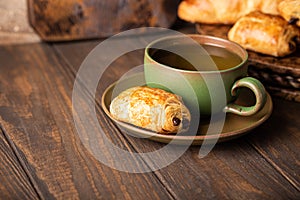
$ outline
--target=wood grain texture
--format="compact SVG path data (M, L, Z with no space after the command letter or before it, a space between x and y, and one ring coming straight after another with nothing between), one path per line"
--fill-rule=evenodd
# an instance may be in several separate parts
M0 125L0 155L1 159L0 164L0 199L40 199L38 194L35 189L31 181L23 167L20 163L19 158L15 154L15 150L11 147L12 142L8 137L7 139L5 132Z
M298 103L295 104L291 102L278 99L274 99L274 110L273 114L267 123L260 127L255 134L249 135L249 139L254 148L276 169L298 190L300 191L300 162L299 164L300 157L299 153L300 145L300 141L299 137L300 131L300 121L299 117L294 116L300 109L300 104Z
M0 57L5 59L1 59L0 88L1 94L0 109L1 123L16 146L29 172L36 183L42 199L131 199L135 198L142 199L148 197L155 199L161 198L166 199L171 198L170 194L161 184L154 174L150 173L142 174L132 174L118 171L101 164L83 147L79 139L73 123L71 103L72 88L74 76L68 66L64 64L50 46L46 44L35 44L31 45L9 46L0 47ZM104 120L101 124L106 127L109 138L122 148L130 151L134 151L131 146L110 121ZM104 155L110 156L104 150ZM137 165L142 161L136 160Z
M299 162L298 164L299 157L296 153L299 149L299 139L296 138L300 131L297 127L298 120L288 123L294 130L280 128L272 125L277 123L288 115L296 117L298 112L294 111L281 112L285 105L292 109L296 106L299 107L297 103L276 99L275 104L275 110L278 105L282 105L272 118L260 127L252 131L245 137L229 142L218 144L210 154L203 159L198 159L198 152L199 148L195 147L190 148L182 157L171 165L158 171L154 172L159 179L170 192L175 199L193 199L197 198L210 199L294 199L300 198L300 192L298 187L299 181ZM137 66L142 63L143 55L143 51L137 51L118 58L110 67L102 81L97 96L101 97L101 92L105 86L116 80L132 67ZM72 59L73 55L88 55L88 51L93 48L88 48L86 43L78 43L74 44L58 44L54 46L58 51L76 72L82 62L76 59ZM126 134L124 135L137 152L150 152L162 148L163 144L158 143L143 139L135 138ZM103 114L99 113L99 119L107 118ZM282 130L286 130L290 133L283 135ZM261 135L266 135L266 141L262 139ZM98 42L88 44L94 47ZM285 156L291 152L291 157ZM267 139L272 139L272 142L268 142ZM288 144L289 140L295 141ZM282 144L282 140L287 141Z
M156 26L169 28L174 22L176 18L177 6L179 2L178 0L105 0L98 1L82 0L71 0L67 1L53 0L46 0L42 1L36 0L28 0L29 18L31 24L43 40L50 41L72 40L79 39L106 37L130 29L141 27L151 27Z
M262 125L241 138L216 145L209 155L201 159L198 157L199 147L191 147L177 160L168 166L154 172L135 174L118 171L100 163L84 146L74 125L74 118L78 117L78 113L72 113L72 92L75 76L83 60L89 53L101 40L52 44L41 43L28 45L0 46L0 128L0 175L0 197L14 199L161 199L296 199L300 198L299 132L300 132L298 112L300 104L275 98L273 115ZM99 82L95 98L91 92L84 87L86 82L82 80L80 104L88 116L78 125L83 134L88 135L89 131L96 131L97 123L103 128L105 136L119 148L132 153L141 152L152 152L164 147L164 145L150 140L133 137L122 131L106 117L100 106L100 98L105 88L129 70L143 63L143 50L137 50L121 56L111 64ZM98 121L87 128L83 126L84 120L91 119L91 111L87 103L94 101ZM147 170L152 165L152 161L146 158L138 157L131 164L141 170ZM101 148L102 154L110 162L114 162L116 158L112 157L107 148ZM89 140L105 147L104 140L94 137ZM171 154L159 154L159 158L164 159ZM126 43L128 49L133 47ZM126 42L126 37L121 40Z

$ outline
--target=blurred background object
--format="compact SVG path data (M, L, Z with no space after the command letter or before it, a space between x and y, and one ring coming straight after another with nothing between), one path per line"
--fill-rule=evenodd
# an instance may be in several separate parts
M63 41L85 39L107 37L125 30L141 27L163 27L168 28L172 26L177 17L177 8L180 0L70 0L66 1L58 0L28 0L28 5L29 19L32 26L44 41Z

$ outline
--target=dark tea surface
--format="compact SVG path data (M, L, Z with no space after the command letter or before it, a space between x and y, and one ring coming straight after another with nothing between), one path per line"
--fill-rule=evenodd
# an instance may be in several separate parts
M199 71L206 71L225 70L236 66L242 62L242 59L236 54L223 47L208 45L203 45L202 43L201 47L197 46L185 45L178 45L170 47L167 47L163 49L159 49L153 48L149 50L151 57L156 61L162 64L175 68L184 70ZM179 55L173 51L177 52L180 48L180 55Z

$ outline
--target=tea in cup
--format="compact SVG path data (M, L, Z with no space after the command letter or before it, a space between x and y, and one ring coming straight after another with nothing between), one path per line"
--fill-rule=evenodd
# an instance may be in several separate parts
M193 35L168 36L151 42L145 49L144 62L144 72L146 84L151 87L157 87L174 93L182 97L184 102L188 106L190 110L199 110L201 116L208 116L220 112L232 113L243 116L247 116L252 115L259 111L265 104L266 100L266 92L264 87L260 81L252 77L249 77L247 73L248 68L247 64L248 56L247 51L239 45L231 41L215 37L197 34ZM251 90L255 94L256 101L255 105L249 106L238 105L233 102L238 98L240 87L245 87Z

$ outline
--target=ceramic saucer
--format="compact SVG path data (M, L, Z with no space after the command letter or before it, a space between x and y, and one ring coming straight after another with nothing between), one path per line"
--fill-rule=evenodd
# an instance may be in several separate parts
M271 95L267 94L267 101L264 107L257 113L253 115L248 117L231 114L226 114L225 122L221 134L217 134L212 133L208 135L204 135L198 134L195 136L189 136L188 134L180 135L163 135L147 130L125 123L115 120L111 115L109 111L109 106L111 102L116 82L107 88L104 92L102 96L101 104L103 109L108 117L112 120L123 130L138 137L145 138L159 142L166 143L172 142L173 144L190 145L198 145L202 144L204 140L206 144L210 142L216 142L214 141L222 142L239 137L247 133L260 125L268 119L271 114L273 107L272 101L270 96ZM244 99L239 97L238 101L242 104L249 100L246 94ZM205 129L210 125L205 123L199 123L199 129ZM128 85L127 88L132 87L132 85ZM124 87L124 83L122 86Z

